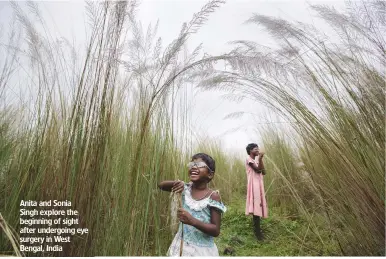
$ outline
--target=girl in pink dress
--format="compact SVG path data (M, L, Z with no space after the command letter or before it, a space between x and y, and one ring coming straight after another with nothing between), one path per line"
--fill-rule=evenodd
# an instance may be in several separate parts
M254 232L257 239L260 240L264 239L260 226L260 218L267 218L268 214L268 209L265 197L264 186L263 178L265 174L264 164L263 161L264 153L259 151L258 145L254 143L250 143L246 148L248 155L245 166L246 166L247 180L246 215L252 215L253 217ZM257 160L254 158L258 157Z

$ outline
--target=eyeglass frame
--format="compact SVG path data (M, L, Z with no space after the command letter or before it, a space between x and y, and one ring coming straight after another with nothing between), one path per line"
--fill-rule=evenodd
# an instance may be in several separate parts
M191 161L191 163L190 161L187 165L189 169L189 170L193 168L195 165L197 168L201 168L206 167L209 171L210 173L214 173L214 171L210 168L209 167L206 163L202 161L196 162ZM198 165L201 164L201 166Z

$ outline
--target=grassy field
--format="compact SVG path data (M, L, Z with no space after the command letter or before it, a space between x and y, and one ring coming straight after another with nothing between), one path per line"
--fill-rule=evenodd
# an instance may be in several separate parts
M234 50L221 56L206 56L198 49L186 54L185 47L191 37L224 2L214 0L209 2L183 26L177 38L164 47L156 35L156 25L143 30L135 16L137 5L132 1L89 3L87 9L90 25L86 51L76 49L68 43L59 42L49 34L35 2L26 4L11 2L16 19L8 39L1 35L0 82L0 99L6 101L0 108L0 207L1 216L0 254L18 255L19 207L21 200L70 200L80 214L80 226L89 228L90 233L85 237L77 236L59 252L37 254L43 256L160 256L165 254L173 236L169 229L171 222L169 196L157 189L157 184L164 179L187 179L185 164L194 152L207 152L216 159L218 173L210 187L220 189L222 197L229 210L224 216L221 236L216 240L222 253L228 245L236 255L278 256L299 255L385 255L385 74L380 65L385 63L384 15L385 1L355 3L343 13L323 6L312 6L312 10L337 32L339 42L320 37L320 32L310 25L299 24L272 17L253 15L247 22L264 27L281 47L270 51L254 42L236 41ZM256 242L251 231L251 220L243 215L246 180L244 162L222 148L221 143L206 139L196 139L193 146L188 109L189 101L183 86L194 81L204 91L220 89L229 91L236 99L251 98L266 105L291 123L285 128L261 128L262 143L265 148L267 173L265 180L270 216L262 223L267 239L261 243ZM11 100L6 98L8 89L19 89L20 96ZM215 69L217 60L227 64L228 70Z
M224 215L222 222L222 226L221 235L216 239L216 243L222 256L337 256L341 255L337 241L333 237L332 232L325 228L322 233L323 237L326 241L322 243L312 231L307 221L299 217L289 217L284 215L279 212L279 208L274 207L270 208L269 217L262 221L262 227L265 238L263 241L258 241L253 234L252 218L245 216L245 200L241 198L233 201L228 207L228 211Z

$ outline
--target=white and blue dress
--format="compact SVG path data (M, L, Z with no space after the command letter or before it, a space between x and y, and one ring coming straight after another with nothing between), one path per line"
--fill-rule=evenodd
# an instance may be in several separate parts
M183 247L182 256L219 256L218 250L213 237L190 225L180 223L178 230L167 253L168 256L180 256L180 249L182 233L181 232L183 224ZM227 210L223 203L211 199L212 194L205 198L200 200L195 200L191 194L191 184L184 184L184 189L182 193L183 208L191 214L195 218L205 223L210 223L211 214L210 212L210 208L217 208L222 214Z

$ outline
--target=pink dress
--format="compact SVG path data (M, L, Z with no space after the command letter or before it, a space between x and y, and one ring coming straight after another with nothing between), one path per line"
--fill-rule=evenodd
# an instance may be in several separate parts
M265 196L264 185L263 178L265 177L260 173L256 173L253 169L249 164L251 162L256 164L257 167L258 162L252 159L249 155L246 160L247 185L246 211L245 212L247 216L251 214L265 218L269 217L268 216L268 209Z

